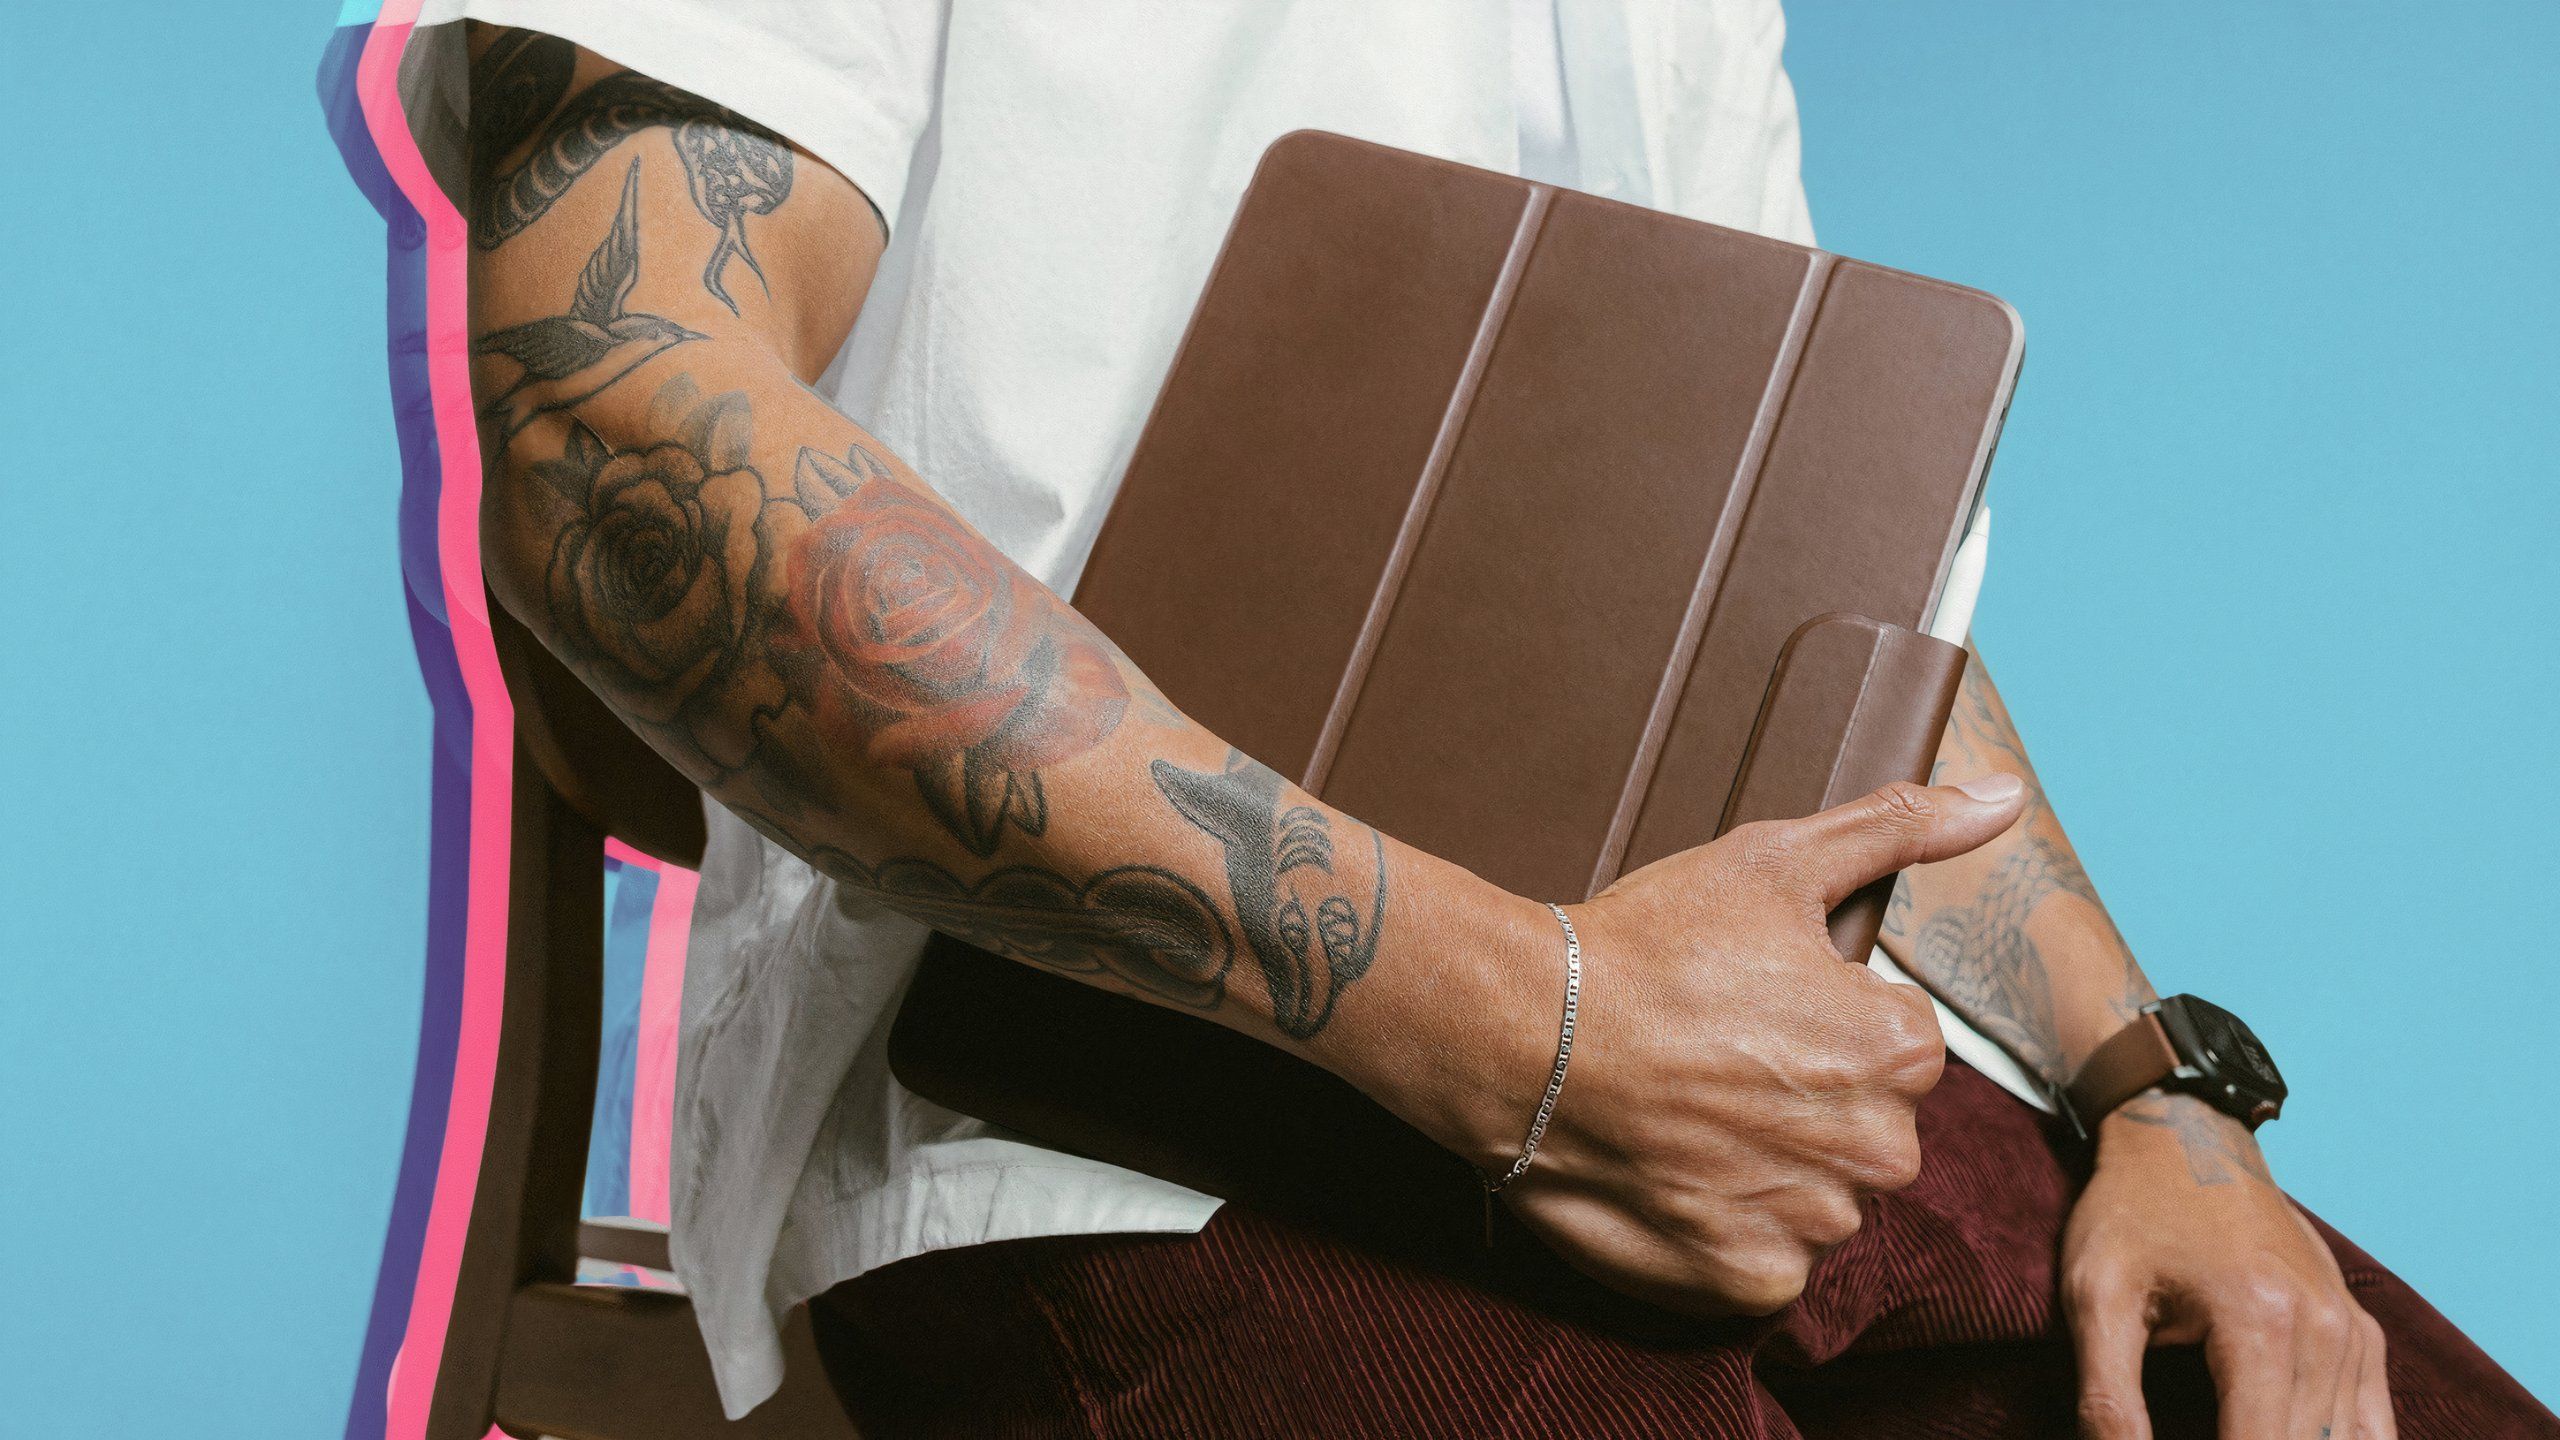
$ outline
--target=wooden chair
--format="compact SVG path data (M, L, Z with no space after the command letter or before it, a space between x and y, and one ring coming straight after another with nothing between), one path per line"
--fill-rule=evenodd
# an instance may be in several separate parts
M501 1038L485 1148L428 1427L429 1440L484 1440L493 1424L510 1435L578 1440L703 1440L712 1437L854 1440L855 1432L821 1372L804 1311L786 1331L788 1366L782 1391L741 1422L724 1420L690 1302L680 1293L574 1283L580 1257L668 1269L667 1236L651 1228L581 1223L580 1210L601 1042L604 842L609 835L656 859L698 867L705 839L700 796L491 599L490 616L516 717L508 944Z

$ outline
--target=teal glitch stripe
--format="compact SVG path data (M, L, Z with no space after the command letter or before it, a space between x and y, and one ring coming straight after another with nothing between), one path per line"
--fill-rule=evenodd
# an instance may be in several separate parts
M591 1127L584 1211L590 1217L632 1214L630 1187L641 1004L653 910L661 877L655 871L608 858L606 868L604 975L598 1080Z

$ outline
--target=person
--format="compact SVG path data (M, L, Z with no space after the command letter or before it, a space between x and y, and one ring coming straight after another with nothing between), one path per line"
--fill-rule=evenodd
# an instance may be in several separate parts
M1810 243L1775 1L944 4L934 0L458 0L471 25L456 187L466 195L486 572L495 595L715 803L684 1009L672 1244L732 1414L777 1383L779 1316L805 1300L854 1418L877 1435L2049 1435L2076 1422L2099 1436L2560 1434L2516 1385L2395 1278L2285 1199L2244 1124L2192 1096L2149 1090L2094 1121L2093 1148L2068 1140L2034 1106L2155 995L2077 863L1987 673L1972 667L1938 777L1794 823L1746 827L1556 911L1368 829L1195 725L1059 596L1070 589L1223 226L1262 147L1288 129L1328 128ZM1183 1003L1339 1074L1490 1174L1512 1166L1558 1046L1560 918L1588 957L1575 1063L1533 1164L1502 1198L1545 1246L1657 1319L1622 1328L992 1130L899 1090L885 1068L885 1030L929 925L1160 1003ZM1299 988L1197 967L1180 915L1275 925L1280 905L1353 926L1366 961ZM1885 947L1934 997L1838 959L1820 923L1830 903L1912 866ZM1291 843L1363 862L1289 865Z

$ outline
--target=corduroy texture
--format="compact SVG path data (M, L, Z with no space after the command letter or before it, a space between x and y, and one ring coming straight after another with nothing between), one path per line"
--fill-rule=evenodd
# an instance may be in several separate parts
M1913 1187L1875 1202L1864 1230L1819 1266L1803 1299L1774 1319L1741 1325L1676 1321L1619 1302L1537 1260L1463 1277L1378 1255L1230 1204L1196 1237L1051 1237L978 1246L912 1258L835 1288L812 1305L821 1351L865 1434L883 1437L1114 1437L1769 1437L1964 1440L2072 1435L2076 1379L2055 1292L2060 1228L2082 1177L2038 1116L1962 1064L1953 1064L1920 1113L1925 1169ZM2403 1436L2418 1440L2560 1436L2560 1423L2404 1283L2324 1226L2354 1291L2390 1334L2389 1374ZM2191 1349L2156 1352L2147 1378L2159 1440L2213 1435L2213 1386Z

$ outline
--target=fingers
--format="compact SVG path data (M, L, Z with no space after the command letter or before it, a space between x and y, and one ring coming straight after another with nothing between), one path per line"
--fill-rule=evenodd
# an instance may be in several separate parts
M2150 1440L2151 1430L2141 1386L2143 1361L2150 1337L2142 1294L2130 1285L2104 1282L2075 1291L2071 1322L2080 1379L2078 1411L2081 1435L2088 1440Z
M1860 964L1849 969L1851 975L1874 980L1876 988L1870 991L1884 1008L1888 1023L1870 1041L1872 1057L1881 1064L1898 1092L1917 1100L1931 1092L1942 1077L1946 1053L1944 1035L1929 996L1916 985L1890 983Z
M2347 1440L2355 1434L2353 1415L2356 1383L2361 1373L2363 1341L2362 1335L2351 1330L2337 1372L2331 1376L2329 1389L2317 1411L2321 1422L2311 1433L2323 1440Z
M2348 1433L2345 1404L2357 1366L2360 1337L2350 1322L2343 1301L2328 1304L2308 1301L2295 1326L2295 1388L2291 1434L2306 1440L2342 1440Z
M2361 1335L2354 1322L2362 1316L2341 1293L2302 1295L2293 1311L2292 1335L2294 1355L2293 1372L2292 1434L2307 1440L2340 1440L2349 1432L2345 1423L2347 1404L2360 1363Z
M2358 1440L2396 1440L2396 1426L2388 1383L2386 1364L2387 1340L2379 1324L2368 1315L2359 1314L2358 1321L2364 1337L2353 1400L2353 1427L2344 1433Z
M2292 1435L2294 1384L2293 1348L2289 1335L2278 1328L2218 1322L2206 1336L2205 1351L2219 1399L2219 1434L2223 1440L2265 1440Z
M1826 910L1876 879L1912 865L1945 859L1977 848L2013 825L2024 807L2023 783L2007 772L1995 772L1957 787L1898 783L1805 819L1769 824L1751 842L1754 861L1783 883L1821 901Z

